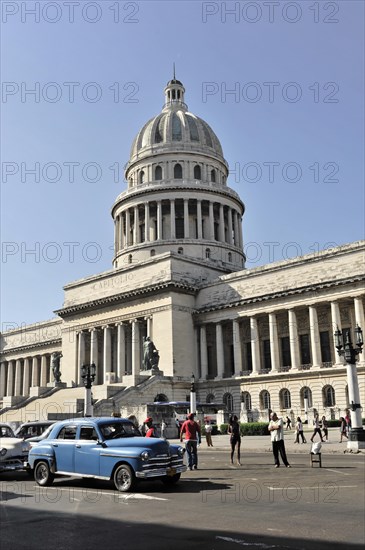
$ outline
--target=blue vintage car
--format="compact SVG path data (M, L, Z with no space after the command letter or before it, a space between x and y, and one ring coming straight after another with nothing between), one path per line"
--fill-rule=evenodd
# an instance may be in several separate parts
M123 492L132 490L138 480L160 479L166 484L174 484L179 480L182 472L187 471L183 461L184 449L177 445L170 445L165 439L141 437L140 432L129 419L102 417L100 418L81 418L58 422L52 428L47 438L36 443L29 452L28 463L34 474L34 479L40 486L47 486L53 483L55 475L73 476L106 480L112 480L117 490Z

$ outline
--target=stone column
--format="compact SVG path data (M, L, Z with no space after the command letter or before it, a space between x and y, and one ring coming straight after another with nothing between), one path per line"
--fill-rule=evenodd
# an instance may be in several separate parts
M96 328L92 328L91 330L90 328L90 364L94 363L96 367L96 373L94 385L98 385L96 384L102 383L100 379L101 377L100 371L101 373L101 371L99 363L98 348L98 331Z
M175 201L176 200L172 199L170 201L170 236L173 241L176 237L176 233L175 218L176 217L175 212Z
M342 363L341 359L337 352L335 345L334 337L334 333L337 329L337 326L341 331L341 322L340 311L338 302L331 302L331 314L332 326L331 335L333 343L334 364L341 365Z
M297 324L296 314L293 309L289 309L288 312L289 334L290 347L291 363L291 370L297 370L300 364L299 344L299 340Z
M157 240L162 240L162 203L161 201L157 201Z
M321 366L322 362L321 359L320 342L318 322L317 311L314 306L310 306L309 309L310 336L312 356L312 366L317 367Z
M115 252L118 252L119 248L119 219L118 215L115 219L114 226L114 244Z
M214 206L212 201L209 201L209 238L210 240L214 240L214 210L213 206Z
M233 210L233 214L234 230L234 243L237 248L239 245L239 234L238 225L238 221L237 217L238 215L237 211Z
M138 244L139 242L139 210L138 205L136 206L134 206L134 225L133 238L134 244Z
M125 324L121 323L117 325L117 373L118 381L122 381L121 380L126 371L125 352L126 339L125 338Z
M189 238L189 216L188 199L184 199L184 238Z
M150 228L149 209L149 204L147 201L145 204L145 242L149 242L150 240L150 236L149 232Z
M225 236L224 213L224 208L222 204L220 204L219 207L219 239L221 242L225 242Z
M233 320L232 324L233 328L233 340L234 362L234 375L239 376L242 369L242 354L240 334L240 326L238 320Z
M203 325L200 328L200 354L201 372L201 376L202 380L206 380L207 379L208 371L208 359L207 348L206 331L206 327L207 326Z
M222 326L219 322L216 325L216 342L217 364L217 377L219 378L223 378L224 374L225 367L224 358L223 335Z
M15 364L15 376L14 395L17 396L21 396L22 394L22 366L21 361L22 360L18 359Z
M6 396L6 370L7 364L5 361L0 363L0 397L2 397Z
M119 217L120 221L119 230L120 248L121 249L123 249L125 245L124 230L124 214L122 211Z
M46 387L47 385L47 357L46 355L42 355L41 357L40 376L40 387Z
M228 208L227 217L228 215L228 244L232 245L233 243L233 238L232 231L233 233L232 220L232 209L230 208Z
M197 200L197 237L200 241L203 237L202 226L202 204L201 200Z
M39 385L39 365L38 358L39 357L36 356L32 357L32 381L31 383L32 387L38 387Z
M103 379L102 383L106 383L106 373L111 372L112 368L111 355L111 326L104 326L103 329L104 342L103 349Z
M362 329L363 333L364 336L365 333L365 320L364 309L362 299L361 297L355 297L354 299L355 319L355 323ZM365 351L363 347L363 350L361 354L359 354L359 362L364 362L365 360Z
M141 359L140 354L140 342L139 323L137 319L132 320L132 375L137 376L140 372L140 363Z
M23 382L23 388L22 393L25 397L29 395L30 385L31 380L30 379L30 361L29 357L24 359Z
M149 339L153 339L152 330L152 317L146 317L147 327L147 336L151 338Z
M130 212L128 208L125 212L126 218L126 230L125 243L127 247L131 244L130 240Z
M7 385L7 396L13 396L14 394L14 388L15 368L15 364L12 360L8 362Z
M269 317L269 324L270 344L271 366L271 372L278 372L279 368L279 364L280 360L279 355L278 338L277 327L276 314L270 312Z
M81 368L85 363L85 333L81 331L81 332L78 333L78 358L76 368L75 376L75 380L76 384L80 384L81 375L81 371L80 373Z
M258 322L255 317L250 317L251 346L252 362L252 375L260 373L261 369L260 343L259 337Z

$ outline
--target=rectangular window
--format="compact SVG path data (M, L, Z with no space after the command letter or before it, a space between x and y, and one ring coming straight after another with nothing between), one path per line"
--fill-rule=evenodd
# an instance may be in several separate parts
M176 218L176 238L179 239L183 239L184 237L184 219L182 218Z
M264 369L269 370L271 370L272 367L271 362L270 343L270 340L263 340L263 353L264 365Z
M309 336L308 334L304 334L299 336L301 363L302 365L311 364L310 347Z
M282 337L281 340L281 346L282 362L282 366L291 366L291 362L290 343L288 335L287 337Z
M328 363L332 362L331 353L330 341L329 337L329 333L330 332L326 331L324 332L320 332L320 346L321 350L322 362L326 362Z

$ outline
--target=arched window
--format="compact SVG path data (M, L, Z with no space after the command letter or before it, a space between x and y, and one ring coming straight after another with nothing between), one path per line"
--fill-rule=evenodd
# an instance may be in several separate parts
M194 179L201 180L201 167L198 165L197 164L194 168Z
M215 183L216 181L216 172L213 168L213 170L211 170L211 182Z
M310 408L312 407L312 392L310 388L308 387L302 387L300 391L300 396L301 408L304 409L305 409L305 401L303 400L307 399L307 407Z
M260 394L260 403L261 409L271 409L271 401L270 394L267 390L263 390Z
M228 262L232 262L232 254L230 251L228 254Z
M323 403L324 407L331 407L335 406L336 403L335 398L335 392L333 387L329 385L328 385L324 387L322 391L323 395Z
M225 404L226 408L226 412L231 413L233 413L233 398L232 394L228 393L225 393L223 397L223 403Z
M155 171L155 178L156 182L158 180L162 180L162 167L160 166L156 166Z
M206 259L210 259L211 255L211 251L208 247L205 251L205 255Z
M128 264L131 264L132 262L132 254L129 254L128 257Z
M150 252L150 256L155 256L156 252L155 249L151 249Z
M251 402L251 396L249 392L245 391L241 393L241 401L243 405L243 409L247 411L249 411L252 409Z
M174 169L174 178L177 179L182 179L183 175L182 174L182 168L181 164L175 164Z
M180 247L178 249L178 254L183 254L183 249L184 248Z
M291 407L291 398L290 391L287 389L285 388L280 391L279 396L280 405L281 409L290 409Z
M157 394L155 398L154 397L154 402L167 402L169 401L167 396L166 395L161 393L162 394Z
M144 183L145 174L143 170L139 173L139 183L142 184Z
M206 403L213 403L215 402L215 398L214 394L211 393L207 395L206 399Z
M226 183L226 177L224 174L222 177L222 184L225 185Z

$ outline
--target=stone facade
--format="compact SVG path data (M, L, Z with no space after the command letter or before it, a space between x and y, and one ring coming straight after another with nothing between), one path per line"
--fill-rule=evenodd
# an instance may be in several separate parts
M225 403L226 413L234 412L246 421L268 419L268 410L275 409L284 415L311 415L314 409L330 418L339 418L348 406L346 368L338 358L333 339L336 326L353 332L357 323L365 330L364 307L364 242L357 242L330 250L246 270L241 227L244 205L236 193L227 186L228 169L218 138L205 122L188 112L184 100L184 88L178 80L171 80L165 90L166 101L162 113L148 122L136 137L126 169L127 190L118 196L112 209L115 226L115 251L112 270L65 285L65 302L54 320L7 331L1 335L0 394L3 409L1 419L27 419L30 399L43 395L39 402L45 403L51 390L53 403L60 411L67 395L67 407L71 399L80 400L80 369L83 364L96 363L97 371L93 392L98 413L120 410L125 414L145 410L145 404L162 394L170 400L185 400L189 393L191 373L196 376L198 401ZM149 335L161 354L158 375L142 370L143 342ZM55 391L50 358L54 351L61 352L62 381L68 388ZM362 400L365 392L365 363L363 354L359 356L358 373ZM39 406L39 416L45 416L49 408Z

